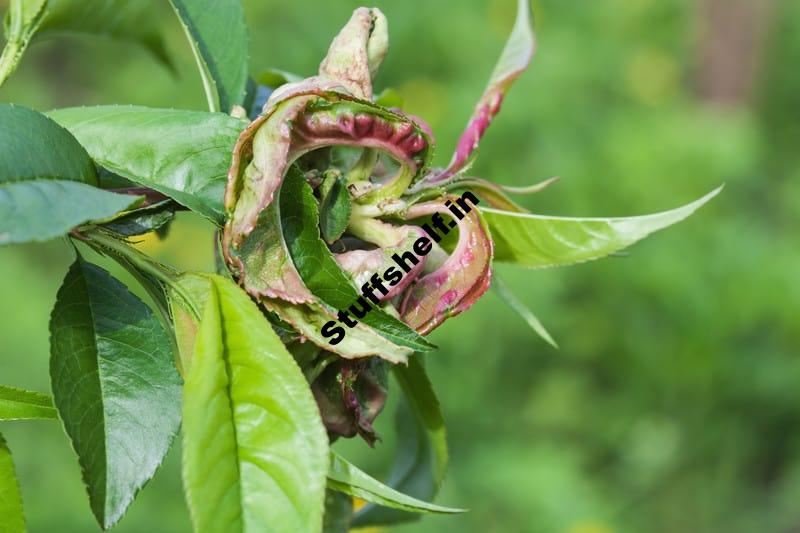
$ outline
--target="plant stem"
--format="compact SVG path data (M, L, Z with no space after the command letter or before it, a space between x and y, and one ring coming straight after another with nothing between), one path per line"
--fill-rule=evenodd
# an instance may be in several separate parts
M110 251L121 257L140 270L150 275L169 286L173 286L177 281L179 275L177 271L151 258L137 250L123 241L105 232L96 229L80 232L73 232L73 236L91 245L94 244L102 250Z
M190 312L199 320L199 313L193 304L193 300L184 290L179 283L180 272L173 268L157 261L139 251L123 241L99 229L88 229L84 231L73 231L71 236L86 243L99 252L108 254L125 268L132 267L154 278L168 287L183 300Z

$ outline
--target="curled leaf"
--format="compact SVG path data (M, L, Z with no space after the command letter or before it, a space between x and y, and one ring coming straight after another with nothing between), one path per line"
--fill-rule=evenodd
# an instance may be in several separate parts
M467 167L471 161L482 137L492 121L499 111L505 95L513 83L529 65L534 53L535 45L530 20L530 8L528 0L518 0L518 8L516 20L510 36L491 76L487 87L477 104L473 114L459 140L454 154L448 166L442 171L430 174L425 180L419 183L417 189L442 185Z
M372 100L372 80L388 50L388 34L386 18L379 9L362 7L355 10L350 20L333 41L326 57L320 65L320 75L328 77L341 83L351 93L359 98Z
M459 232L458 243L450 256L434 271L420 278L406 293L401 309L401 316L405 322L422 334L427 334L448 318L466 310L488 289L491 278L491 262L493 254L493 244L477 210L473 208L460 219L455 217L447 224L452 228L457 225ZM447 196L438 201L429 202L415 205L408 210L406 218L417 218L437 213L453 217L446 204L448 200L454 205L460 199L454 196Z

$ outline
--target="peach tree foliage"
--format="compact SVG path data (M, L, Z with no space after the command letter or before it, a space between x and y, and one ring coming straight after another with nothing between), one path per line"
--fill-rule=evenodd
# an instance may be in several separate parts
M159 466L178 432L182 431L184 490L196 531L345 531L352 525L380 525L412 520L424 513L458 513L464 510L431 504L448 468L444 420L421 355L437 349L424 336L471 306L491 285L547 342L554 343L539 322L492 274L493 260L533 269L567 265L604 257L689 216L718 191L670 212L626 218L570 218L535 215L520 207L506 193L535 193L550 182L518 190L469 175L479 142L499 110L513 81L527 68L535 50L527 0L519 0L516 24L446 168L431 167L435 136L423 119L406 113L394 91L376 92L372 82L388 49L387 20L378 9L358 8L332 43L316 74L305 78L275 71L254 79L247 73L247 32L239 3L204 0L171 0L198 63L209 112L118 105L59 109L45 114L12 104L0 104L0 245L64 238L76 255L59 291L50 322L52 396L0 385L0 420L59 419L78 457L92 512L103 529L112 528ZM5 22L7 43L0 61L0 84L13 72L30 41L50 31L76 31L133 40L147 46L158 60L168 61L146 2L46 0L11 0ZM436 213L454 220L458 237L442 241L337 344L331 345L320 330L375 272L384 272L392 254L407 252L424 232L420 226ZM134 247L138 235L166 231L177 210L192 210L217 227L218 272L183 272L143 254ZM329 449L337 438L362 437L372 445L377 438L373 425L387 398L389 373L398 384L397 455L389 480L377 481ZM0 436L0 519L5 531L24 531L25 521L9 448ZM150 296L146 304L111 274L84 257L88 248L122 265ZM457 220L444 203L469 190L481 197L480 208ZM367 504L354 511L354 496Z

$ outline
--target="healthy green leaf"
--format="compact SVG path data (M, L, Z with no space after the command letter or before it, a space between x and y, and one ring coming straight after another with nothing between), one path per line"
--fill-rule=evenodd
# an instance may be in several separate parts
M5 533L24 533L26 529L20 492L10 451L1 433L0 435L0 532Z
M102 528L109 528L119 520L139 489L151 478L162 461L180 424L180 379L173 365L171 342L166 331L147 306L104 270L85 261L79 256L70 269L58 294L50 325L51 339L50 373L55 404L78 457L93 512Z
M466 512L465 509L450 508L427 503L399 492L381 483L359 469L332 451L329 456L331 461L328 476L328 488L360 498L368 502L406 511L417 513L455 514Z
M41 419L57 419L57 413L53 405L51 397L41 393L0 385L0 420Z
M73 228L89 221L105 219L136 205L141 200L137 197L112 193L79 183L62 180L33 180L24 182L0 183L0 245L4 244L46 240L66 234Z
M492 287L506 304L526 321L533 331L554 348L558 348L558 345L537 317L516 296L495 273L492 282Z
M243 9L240 0L230 0L222 2L218 0L170 0L173 7L183 26L198 65L206 92L210 111L230 112L233 105L241 105L244 100L248 77L248 38Z
M321 531L329 442L317 408L304 376L254 302L231 281L216 275L188 276L204 281L208 288L184 390L184 448L183 467L185 488L195 530L204 532Z
M674 210L643 216L623 218L568 218L506 212L488 208L480 208L490 229L495 246L495 259L531 268L540 268L579 263L603 257L628 247L652 233L684 220L721 191L721 187L696 201Z
M403 392L396 416L396 424L398 439L394 463L387 482L389 486L405 494L424 500L433 500L447 472L448 456L445 425L440 407L419 355L409 359L409 366L395 365L393 370ZM369 503L356 513L353 524L358 527L396 523L417 519L417 515Z
M318 207L311 188L294 166L287 174L281 190L280 203L281 219L285 241L289 249L294 265L308 289L325 303L337 309L346 309L355 302L359 297L349 278L342 270L325 244L320 237ZM399 345L422 351L429 351L436 347L398 319L388 314L379 308L374 308L360 321L376 330L385 338Z
M106 218L137 203L139 199L131 196L119 195L91 187L97 184L97 173L90 157L77 141L68 131L38 112L19 106L0 104L0 183L0 244L45 240L67 233L70 229L87 221Z
M347 187L346 182L342 176L333 181L332 185L322 200L320 208L320 230L323 238L327 243L332 243L341 237L348 225L352 208L350 196Z
M225 217L222 204L227 172L231 158L231 152L240 132L246 125L246 121L218 113L156 109L132 106L99 106L62 109L50 112L50 116L72 132L98 164L141 185L154 189L221 225Z
M97 174L91 158L70 132L39 112L23 107L11 104L0 104L0 179L0 183L5 183L38 179L60 179L80 182L90 185L97 185Z

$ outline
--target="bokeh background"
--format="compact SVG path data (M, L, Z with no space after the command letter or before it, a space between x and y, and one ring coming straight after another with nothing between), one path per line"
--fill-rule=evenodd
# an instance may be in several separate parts
M468 312L434 332L441 350L427 360L448 423L452 461L440 502L471 508L463 517L427 518L395 531L620 533L631 532L800 532L800 233L800 4L795 0L539 0L534 2L539 50L531 69L517 82L482 146L475 175L517 186L557 175L563 180L545 192L519 201L538 213L578 216L639 215L685 204L725 182L725 192L688 221L636 245L625 255L561 270L525 271L498 265L497 272L536 313L561 345L559 351L546 346L492 291ZM439 139L438 163L445 163L502 47L515 15L514 0L375 1L390 20L391 51L376 85L398 89L411 112L427 119ZM204 110L205 101L193 61L176 18L164 4L152 14L161 18L175 74L133 44L74 37L53 38L33 45L15 76L0 91L0 100L44 110L62 106L125 103ZM48 319L57 288L72 258L68 244L60 242L0 248L0 382L48 392ZM15 421L2 425L17 462L31 532L87 532L96 530L69 444L56 423ZM251 72L274 67L307 75L314 72L330 41L358 1L252 0L244 2L251 31ZM182 532L190 529L180 484L179 444L114 531ZM183 268L212 270L211 227L197 218L183 213L164 242L147 237L140 247ZM385 473L394 444L391 411L377 425L385 437L373 452L361 442L346 442L343 452L377 476Z

